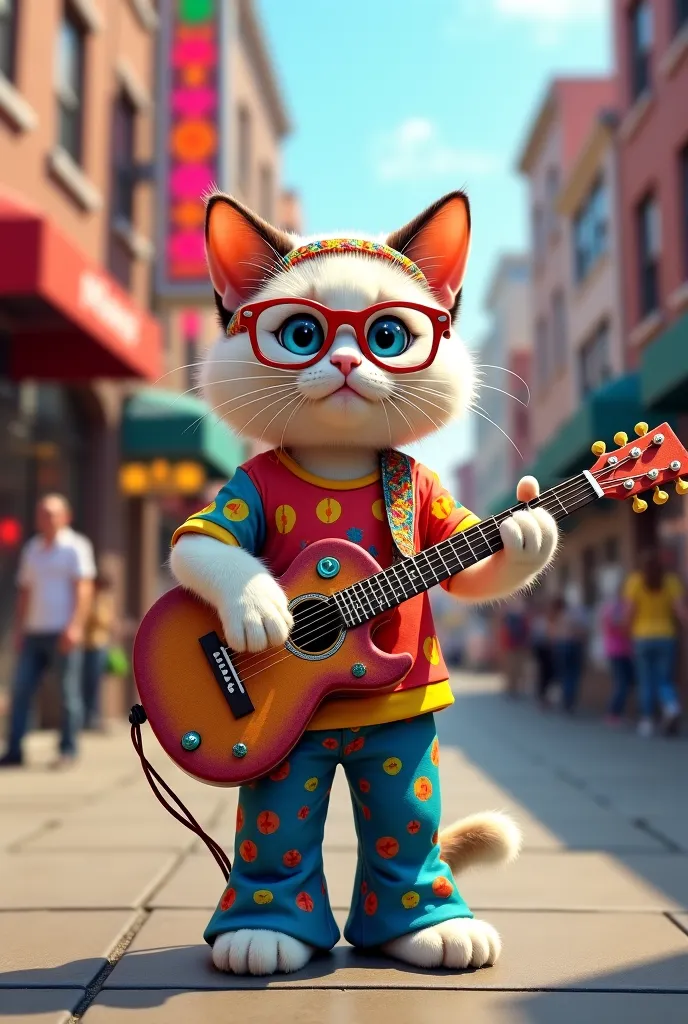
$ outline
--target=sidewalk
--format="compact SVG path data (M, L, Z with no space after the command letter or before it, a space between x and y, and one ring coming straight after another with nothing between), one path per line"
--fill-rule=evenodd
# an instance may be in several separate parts
M497 694L494 680L465 676L456 678L457 704L439 717L446 820L489 807L512 811L525 830L525 850L516 866L466 875L460 887L471 908L499 927L505 950L497 967L467 973L425 972L353 953L345 944L292 977L236 979L213 970L200 934L224 885L219 870L203 846L160 807L146 785L124 728L107 738L85 737L82 764L72 772L54 775L40 768L52 755L52 737L32 737L30 769L0 775L0 1024L55 1024L84 1019L89 1024L228 1024L292 1024L363 1024L383 1018L402 1024L441 1020L488 1024L686 1024L688 1007L688 741L646 741L588 722L543 715L527 702L506 702ZM143 726L148 755L208 831L230 852L237 794L197 785L157 752L149 727ZM326 866L332 904L342 925L355 869L355 839L346 789L337 776L326 834Z

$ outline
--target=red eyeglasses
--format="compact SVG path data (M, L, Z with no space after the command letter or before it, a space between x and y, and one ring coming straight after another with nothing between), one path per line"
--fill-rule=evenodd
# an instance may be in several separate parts
M360 310L334 310L312 300L278 298L242 306L232 318L226 331L228 338L246 330L256 358L266 366L284 369L302 369L320 361L332 346L339 328L346 325L353 329L361 352L376 366L394 373L408 373L422 370L434 361L441 338L450 336L451 316L444 310L409 302L382 302Z

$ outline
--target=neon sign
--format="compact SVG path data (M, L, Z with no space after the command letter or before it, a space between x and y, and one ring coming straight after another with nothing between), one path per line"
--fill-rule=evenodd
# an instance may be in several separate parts
M163 48L161 101L164 108L159 152L162 172L159 181L162 196L158 291L165 293L200 291L207 293L208 283L204 246L204 193L221 179L221 74L220 65L222 0L174 0L163 8L165 19L161 40Z

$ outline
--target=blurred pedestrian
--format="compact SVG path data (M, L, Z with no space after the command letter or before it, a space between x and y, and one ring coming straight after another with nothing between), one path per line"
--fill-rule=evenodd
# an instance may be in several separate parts
M622 722L628 699L634 684L635 674L633 659L633 646L628 623L628 607L623 596L623 578L620 568L610 567L600 575L600 587L603 599L600 608L600 619L603 653L609 666L612 682L612 693L606 717L607 724L617 725Z
M630 575L626 583L624 594L629 606L629 625L634 647L635 665L639 686L642 717L638 727L639 734L647 738L654 733L654 712L659 708L664 734L675 735L680 727L681 710L675 683L677 653L678 625L688 625L683 586L677 575L665 570L660 553L653 548L642 553L640 570Z
M548 708L548 696L551 684L554 679L554 665L552 645L550 634L550 603L544 595L537 595L534 601L530 619L529 633L531 650L535 666L535 685L536 697L543 709Z
M562 689L562 708L569 713L573 713L577 703L584 661L585 644L588 632L587 616L582 603L578 587L574 584L570 584L563 595L558 596L553 600L551 608L550 633L555 672Z
M529 660L529 641L528 620L524 599L520 595L510 601L501 614L500 631L500 643L502 655L502 666L505 682L505 694L513 697L519 694L525 681Z
M95 590L90 614L85 628L82 679L82 693L84 709L84 729L97 731L102 728L101 700L102 681L106 671L115 615L114 593L111 578L100 573L95 580Z
M51 668L56 673L60 689L62 709L59 755L54 767L67 766L75 757L82 713L81 676L84 625L90 610L95 570L92 546L88 540L71 529L71 511L67 498L57 493L41 498L36 509L37 534L22 549L17 581L18 589L15 619L15 645L18 655L11 698L7 751L0 761L0 767L21 765L23 760L22 744L27 728L33 698L45 671Z

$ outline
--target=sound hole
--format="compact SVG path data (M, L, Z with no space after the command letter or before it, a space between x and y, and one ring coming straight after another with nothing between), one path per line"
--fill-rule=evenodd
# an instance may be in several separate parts
M292 613L294 617L294 625L290 637L291 643L297 648L309 654L320 654L330 649L336 642L341 630L336 620L336 612L327 602L313 599L307 599L292 607Z

